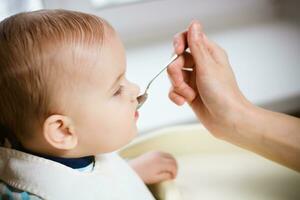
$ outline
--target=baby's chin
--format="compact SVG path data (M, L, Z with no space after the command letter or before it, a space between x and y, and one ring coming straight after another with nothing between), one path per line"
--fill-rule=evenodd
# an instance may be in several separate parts
M137 129L136 129L131 132L130 137L127 138L127 141L124 141L124 142L117 150L121 149L128 145L129 144L137 137L138 133Z
M103 151L103 148L102 151L97 153L98 154L105 153L109 153L120 150L121 149L125 147L133 141L136 137L138 132L136 128L135 130L131 131L127 138L125 138L121 141L113 146L111 146Z
M128 137L126 141L124 141L124 144L120 146L120 148L119 149L124 147L125 146L129 144L137 137L138 133L137 129L134 129L130 134Z

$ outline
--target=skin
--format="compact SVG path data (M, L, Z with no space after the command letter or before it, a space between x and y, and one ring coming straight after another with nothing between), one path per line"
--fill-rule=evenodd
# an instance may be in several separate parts
M172 155L167 153L155 151L151 152L149 152L142 155L128 162L130 163L130 164L135 170L146 184L152 184L160 182L166 180L168 180L176 178L177 174L177 169L178 169L176 161Z
M126 63L125 50L119 37L114 30L107 28L106 36L102 46L100 55L95 54L91 49L82 49L79 55L81 56L82 66L93 66L85 70L72 70L73 78L76 83L76 88L75 92L65 89L61 93L57 90L58 96L56 103L58 112L48 117L43 124L42 134L38 133L34 137L27 141L23 141L23 146L29 150L43 154L62 157L81 157L91 155L95 155L115 151L127 144L137 135L137 128L136 124L137 118L135 114L138 104L137 97L139 94L139 87L126 79ZM128 162L146 184L154 183L173 178L177 175L177 165L175 159L169 154L158 152L150 152Z
M168 74L172 84L169 94L169 98L176 104L180 106L187 102L195 113L199 120L214 136L254 152L297 171L300 171L300 119L292 116L274 112L257 107L247 100L240 90L237 84L226 53L223 49L206 37L199 22L193 21L189 26L187 31L177 34L174 38L174 44L175 54L182 55L168 67ZM194 67L193 73L180 70L184 67ZM186 47L189 47L191 54L185 51Z

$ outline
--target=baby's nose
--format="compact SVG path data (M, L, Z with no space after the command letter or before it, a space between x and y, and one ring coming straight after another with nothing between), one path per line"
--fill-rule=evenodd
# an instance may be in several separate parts
M136 96L139 96L140 92L140 87L136 84L135 83L136 91Z

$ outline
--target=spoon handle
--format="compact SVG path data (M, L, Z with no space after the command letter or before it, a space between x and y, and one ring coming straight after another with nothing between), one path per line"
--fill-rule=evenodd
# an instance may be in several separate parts
M167 68L178 56L177 54L174 54L170 59L166 65L164 65L165 67L151 80L148 84L146 88L145 93L146 93L153 81Z

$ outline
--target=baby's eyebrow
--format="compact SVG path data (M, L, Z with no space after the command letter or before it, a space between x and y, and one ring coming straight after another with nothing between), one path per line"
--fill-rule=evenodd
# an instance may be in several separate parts
M119 75L110 88L109 91L113 90L118 83L119 83L120 79L124 76L125 72L123 72L123 73Z

